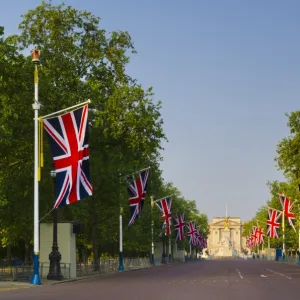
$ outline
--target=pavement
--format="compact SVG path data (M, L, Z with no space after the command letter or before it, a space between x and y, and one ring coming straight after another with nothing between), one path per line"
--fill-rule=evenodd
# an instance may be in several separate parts
M274 262L246 260L212 260L191 262L173 265L168 265L129 272L123 272L83 279L84 280L66 282L59 284L46 283L40 286L35 286L23 283L21 288L0 291L0 299L10 300L23 299L49 300L56 299L71 300L83 298L86 300L95 299L113 300L117 299L128 300L162 300L202 299L211 300L245 300L262 299L269 300L295 299L300 293L300 268L296 265L279 264Z

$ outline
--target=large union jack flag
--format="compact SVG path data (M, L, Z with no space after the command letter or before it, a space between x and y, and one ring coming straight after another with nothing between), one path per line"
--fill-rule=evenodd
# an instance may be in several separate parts
M295 231L296 231L295 226L295 215L291 211L293 207L293 205L289 199L284 194L280 194L282 195L279 195L280 200L283 210L283 217L286 216L290 225L292 226Z
M171 212L172 198L169 196L164 199L159 200L155 202L155 203L161 212L162 214L162 219L164 220L165 234L166 235L170 235L171 233L171 222L172 216Z
M183 240L184 238L184 227L185 229L184 215L176 215L178 216L174 216L174 218L176 222L176 224L174 224L174 227L176 231L176 241L179 240Z
M87 126L88 116L88 104L78 109L56 117L43 119L43 124L49 138L56 174L56 192L57 196L54 208L55 208L74 203L88 196L92 195L93 191L89 175L89 165L88 161L89 157L89 152Z
M271 237L272 238L279 238L278 234L279 232L280 223L279 220L282 214L282 212L278 210L272 208L268 208L268 212L267 229L267 236Z
M139 172L137 177L136 179L134 175L127 176L126 178L127 186L127 190L130 197L129 199L130 211L130 215L129 226L133 224L134 224L135 220L140 217L144 202L145 199L148 182L149 172L149 168L146 169Z

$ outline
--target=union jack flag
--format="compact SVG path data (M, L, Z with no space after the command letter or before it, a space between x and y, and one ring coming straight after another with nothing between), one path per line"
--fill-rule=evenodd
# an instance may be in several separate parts
M163 199L159 200L155 202L155 203L159 209L162 213L162 219L164 220L165 234L166 235L170 235L171 233L171 222L172 216L171 211L172 199L170 196Z
M184 215L176 215L178 216L174 216L176 223L174 226L174 227L176 231L176 241L179 240L183 240L184 238L184 227L185 229Z
M88 161L89 157L89 151L87 127L88 115L88 104L78 109L53 118L43 119L43 124L49 138L56 174L56 192L57 196L54 207L55 208L74 203L88 196L92 196L93 190L90 180L89 171L89 165Z
M189 238L189 244L191 244L195 245L196 243L196 235L197 231L196 228L195 223L194 221L187 223L187 226L189 230L187 234Z
M257 246L258 242L257 229L257 227L253 226L252 231L252 236L251 234L252 240L252 242L254 247Z
M256 229L257 243L259 244L263 244L264 242L264 234L262 228L258 228Z
M142 210L146 194L147 187L149 174L149 168L148 168L138 173L136 180L134 175L127 176L126 178L127 186L127 190L130 197L129 199L130 209L130 214L129 226L133 224L137 218L139 218Z
M267 227L268 225L267 232L267 236L271 237L272 238L279 238L278 234L280 225L279 220L282 214L282 212L278 210L272 208L268 208L268 214Z
M295 231L296 231L295 226L295 214L291 212L293 205L289 199L283 194L279 195L280 200L283 210L283 217L286 216L290 225L292 226Z
M247 236L246 241L246 246L251 249L252 247L252 237L251 236Z
M205 249L203 248L207 248L207 242L205 238L200 235L199 240L200 238L199 246L200 244L200 248Z

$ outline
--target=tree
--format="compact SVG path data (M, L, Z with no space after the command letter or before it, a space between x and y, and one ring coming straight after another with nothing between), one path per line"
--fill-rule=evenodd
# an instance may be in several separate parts
M16 211L24 212L24 202L27 210L25 214L27 226L21 225L20 230L25 227L32 228L32 185L33 167L32 142L32 111L27 107L31 107L33 90L33 67L30 56L25 57L19 53L27 51L30 45L34 45L41 50L39 97L42 104L41 114L46 114L82 101L88 98L92 99L89 128L91 157L90 161L94 194L88 202L83 201L71 207L60 209L61 218L68 220L76 219L86 224L91 233L86 236L87 240L92 238L95 252L97 247L99 229L104 230L99 220L106 221L106 229L116 232L117 223L108 227L107 216L114 218L118 213L120 202L119 196L116 192L119 188L119 172L132 172L139 168L149 165L157 168L161 140L165 138L162 128L162 120L160 114L160 103L153 104L151 88L146 91L125 73L125 66L129 61L128 53L135 53L129 34L125 32L113 32L109 35L99 27L100 19L85 11L80 11L65 5L54 6L44 0L41 5L25 14L19 27L21 31L20 35L9 36L5 41L1 38L1 49L0 65L2 69L1 86L1 124L7 124L0 129L2 141L10 146L0 150L4 157L1 178L1 193L6 212L9 206ZM41 216L47 213L53 205L52 191L49 187L50 180L49 171L52 167L48 144L45 141L45 166L43 170L40 193L43 199L41 203ZM30 236L32 231L28 230Z
M290 127L290 131L291 135L287 138L283 138L277 145L277 150L278 156L274 159L277 163L279 170L283 170L284 174L287 178L294 179L300 190L300 111L296 111L286 115L289 118L288 125Z

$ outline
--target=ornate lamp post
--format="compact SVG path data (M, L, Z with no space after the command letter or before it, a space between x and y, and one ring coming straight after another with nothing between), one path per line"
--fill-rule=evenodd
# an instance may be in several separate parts
M49 272L47 278L49 280L62 280L63 278L60 267L61 254L58 250L57 233L57 211L56 207L53 211L53 238L52 251L49 255L50 265ZM56 171L51 169L50 174L53 180L53 185L55 188L55 183Z

